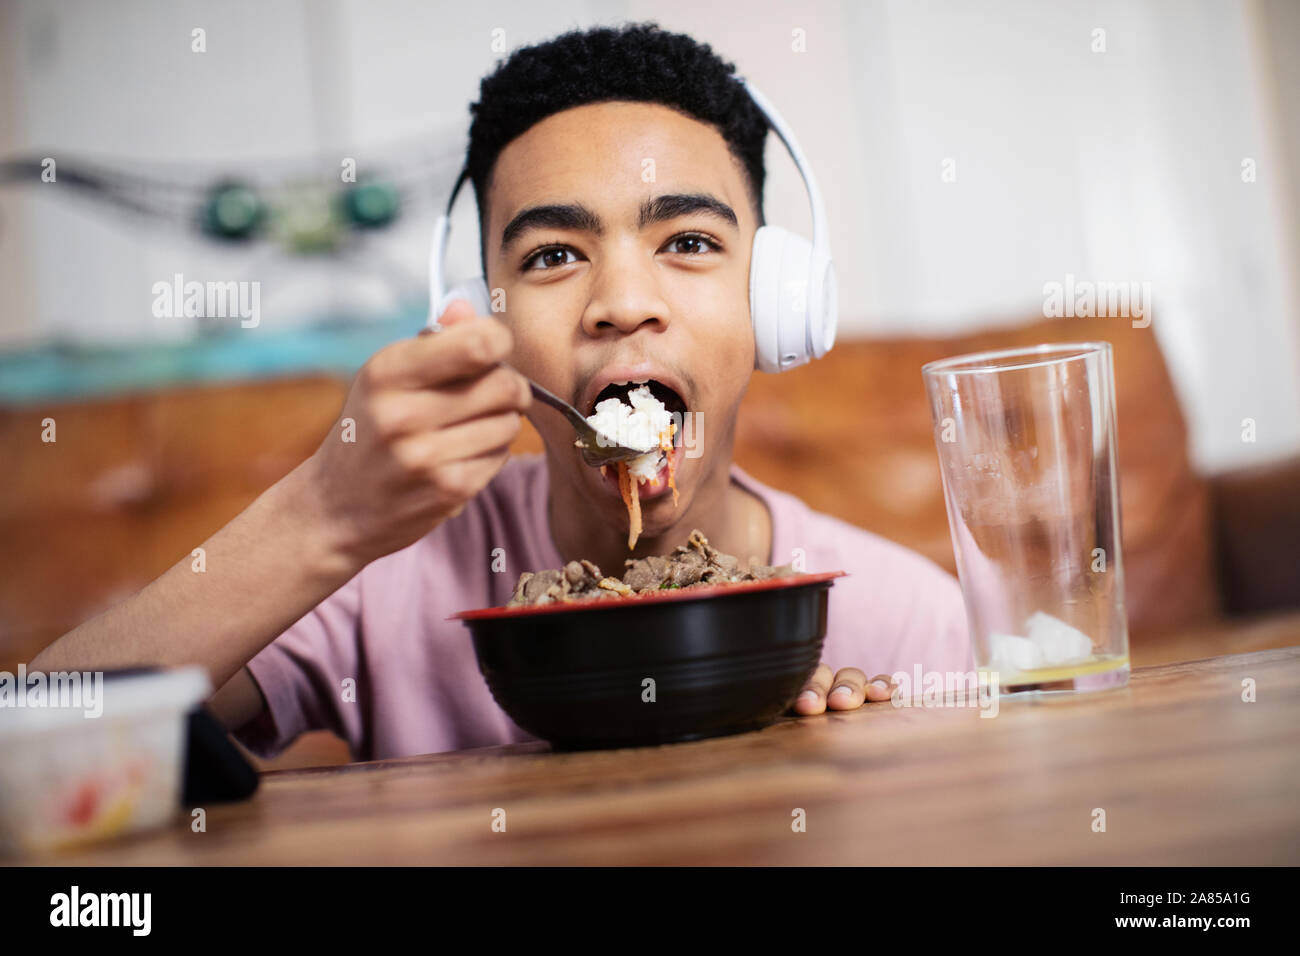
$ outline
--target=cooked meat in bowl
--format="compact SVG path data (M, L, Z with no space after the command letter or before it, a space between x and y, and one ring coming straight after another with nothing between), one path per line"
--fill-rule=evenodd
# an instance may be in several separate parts
M678 547L669 555L626 560L622 579L604 575L598 566L587 560L571 561L564 568L522 573L507 607L623 597L650 592L770 579L797 573L790 564L774 567L755 562L743 567L735 556L725 554L712 547L699 529L692 532L686 544Z

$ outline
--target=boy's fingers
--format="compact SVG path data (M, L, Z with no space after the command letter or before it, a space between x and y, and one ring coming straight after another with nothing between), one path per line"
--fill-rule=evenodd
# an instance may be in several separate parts
M510 354L513 340L508 329L498 321L485 317L462 320L434 335L421 335L395 343L378 352L367 365L370 376L385 387L412 388L433 387L473 377L498 364Z
M438 330L430 325L423 326L417 334L422 336L433 334L443 328L465 321L474 315L472 307L467 300L457 298L452 300L437 320Z
M392 438L432 431L507 410L525 411L531 403L532 396L525 379L509 367L497 367L470 381L451 384L438 389L404 389L392 390L375 398L371 406L371 413L375 428L383 435Z
M451 301L438 319L438 324L443 327L451 326L474 318L475 314L471 305L466 299L456 298Z
M832 680L832 672L828 665L821 663L803 689L793 705L794 712L799 715L813 715L822 713L825 709L827 692L830 688Z
M896 686L892 676L887 674L878 674L871 678L866 687L866 694L867 700L876 702L890 700L892 697L892 693Z
M403 440L403 455L408 461L424 463L430 470L454 462L461 462L493 455L501 448L507 448L516 436L520 426L520 418L517 412L509 411L453 425L433 433L418 434Z
M834 675L833 688L827 698L827 705L830 709L839 710L853 709L861 706L866 695L867 676L858 668L850 667L841 669Z

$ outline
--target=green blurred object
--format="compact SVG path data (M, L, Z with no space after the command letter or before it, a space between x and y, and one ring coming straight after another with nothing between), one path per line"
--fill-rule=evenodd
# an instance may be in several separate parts
M266 216L265 204L253 189L239 182L225 182L214 187L210 192L201 214L202 227L206 233L226 240L246 240L258 231Z
M345 217L358 228L379 228L389 225L397 216L400 206L400 195L394 184L383 180L373 179L358 183L343 193L341 199Z
M340 192L331 184L312 182L297 183L277 190L272 208L250 185L232 180L222 181L209 191L200 215L202 229L207 234L222 240L245 241L265 231L292 253L305 255L334 251L340 246L348 229L376 229L386 227L397 218L401 204L400 192L393 182L371 178L358 183Z
M338 212L333 188L319 184L307 183L285 189L273 211L271 228L277 240L293 254L307 254L328 252L338 248L346 230L346 224Z

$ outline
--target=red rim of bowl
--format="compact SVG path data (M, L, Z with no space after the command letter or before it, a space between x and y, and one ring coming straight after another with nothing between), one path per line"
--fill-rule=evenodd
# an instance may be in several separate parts
M794 587L825 582L848 574L844 570L815 573L802 573L763 580L728 583L683 589L669 589L616 598L595 598L568 602L510 607L492 607L459 612L446 619L468 621L515 617L525 617L543 614L593 610L701 599Z

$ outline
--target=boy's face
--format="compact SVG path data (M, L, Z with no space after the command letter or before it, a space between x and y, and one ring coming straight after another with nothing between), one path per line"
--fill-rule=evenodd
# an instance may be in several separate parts
M743 170L716 129L659 104L608 102L568 109L538 123L500 152L490 183L485 231L488 288L504 292L505 317L515 338L514 367L589 415L601 390L612 382L653 380L674 390L696 423L694 458L675 449L680 506L675 510L663 479L640 486L645 535L660 535L689 507L704 477L730 465L736 412L754 366L754 346L748 298L750 250L757 222ZM616 480L583 463L572 429L558 413L535 404L528 416L545 441L555 477L569 479L610 526L627 523Z

